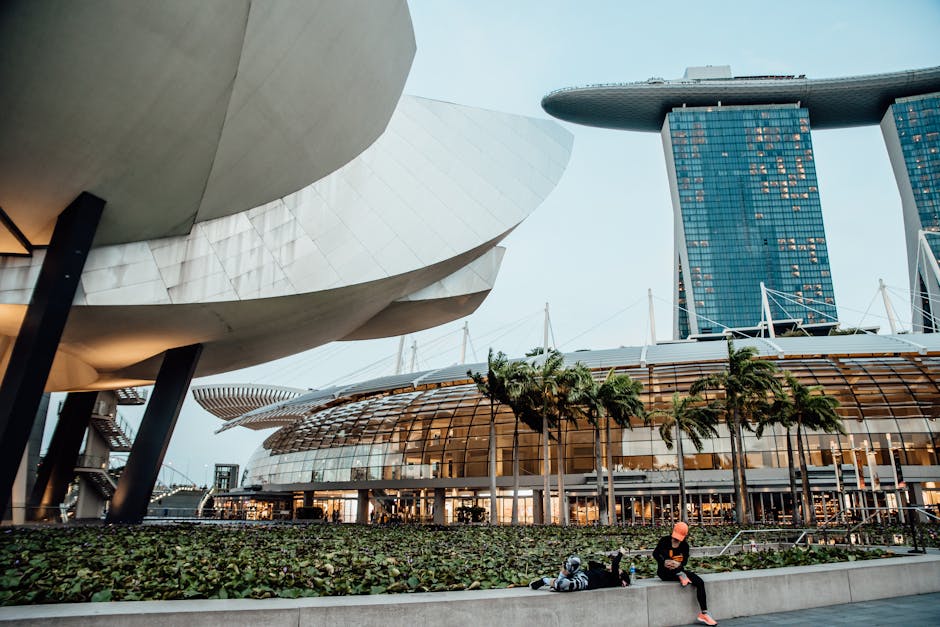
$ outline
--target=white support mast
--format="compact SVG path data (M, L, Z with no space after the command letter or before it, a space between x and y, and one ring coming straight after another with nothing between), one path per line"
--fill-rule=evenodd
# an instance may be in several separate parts
M546 356L549 348L549 327L550 323L549 310L549 303L546 301L544 311L543 343L544 352Z
M405 336L401 335L399 339L399 344L397 354L397 358L395 368L395 374L400 375L403 367L403 352L405 340Z
M410 372L415 372L417 356L417 344L416 340L414 340L411 347L411 355Z
M767 291L764 282L760 282L762 305L770 338L775 339L775 334L772 316L767 295Z
M461 348L460 359L460 363L462 364L466 363L466 350L469 336L468 323L466 320L463 327L462 343Z
M656 345L656 338L655 317L654 312L653 297L651 288L648 288L648 299L649 317L651 345Z
M886 287L882 279L879 279L879 287L883 300L891 331L892 334L897 334L898 330L897 325L897 316L895 311L886 291Z

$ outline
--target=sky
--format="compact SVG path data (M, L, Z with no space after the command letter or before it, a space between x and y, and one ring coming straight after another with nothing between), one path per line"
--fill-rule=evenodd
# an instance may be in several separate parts
M672 1L667 3L572 1L410 0L417 52L403 93L537 118L549 118L540 107L541 97L558 88L599 83L642 81L650 77L680 78L687 66L730 65L735 75L799 74L818 79L940 66L940 0L869 1L793 0L785 3ZM405 338L404 368L421 370L459 363L464 322L470 330L466 361L485 361L489 346L515 357L542 343L545 304L549 303L551 343L564 351L638 345L651 341L647 289L652 289L657 339L672 338L673 217L660 134L632 133L559 123L575 135L570 162L554 192L502 244L508 248L495 288L476 313L464 319ZM878 325L887 333L887 318L876 288L883 278L903 327L910 328L906 257L899 194L878 126L813 132L813 144L837 305L843 326ZM256 383L312 388L359 381L394 373L399 339L335 343L267 364L195 380L192 385L215 383ZM200 485L209 479L213 463L244 463L271 432L236 428L214 436L221 423L187 397L167 453L161 480L182 482L178 471ZM133 425L139 423L143 408L121 407L119 413ZM50 417L46 430L46 443L56 420Z

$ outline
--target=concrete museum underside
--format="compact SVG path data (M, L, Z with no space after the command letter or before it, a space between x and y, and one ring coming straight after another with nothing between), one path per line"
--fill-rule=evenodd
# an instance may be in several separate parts
M112 390L156 382L125 470L113 494L110 520L134 522L142 515L191 378L262 363L336 340L382 337L430 327L474 312L492 287L503 253L497 244L547 196L567 164L572 138L558 124L400 95L416 50L410 17L405 1L282 3L212 0L198 3L93 2L70 8L49 2L12 2L0 14L0 32L8 43L0 76L7 88L7 113L0 122L0 325L2 464L0 482L4 510L14 479L26 465L23 452L43 391L70 391L44 465L28 500L33 507L58 503L91 414L113 415Z

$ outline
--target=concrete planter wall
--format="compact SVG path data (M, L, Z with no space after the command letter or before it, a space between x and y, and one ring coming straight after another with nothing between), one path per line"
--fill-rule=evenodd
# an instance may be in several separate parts
M698 610L693 589L654 580L641 580L635 587L562 594L531 590L527 588L431 593L297 599L130 602L70 604L0 608L0 623L42 627L106 625L138 626L215 626L260 625L310 627L317 625L401 627L487 625L536 625L547 627L580 624L626 627L681 625L692 623ZM746 616L940 591L940 555L928 555L836 564L705 575L710 611L718 619Z

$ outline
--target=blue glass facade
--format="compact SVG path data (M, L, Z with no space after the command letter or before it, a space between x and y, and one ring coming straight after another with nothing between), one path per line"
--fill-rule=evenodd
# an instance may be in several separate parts
M912 196L914 207L905 207L906 211L916 212L918 229L933 234L925 238L935 258L940 259L940 94L930 94L925 96L901 99L891 106L891 111ZM919 272L912 285L914 289L914 319L919 320L922 330L937 331L935 319L940 308L940 304L933 301L930 295L938 292L937 279L929 272ZM912 232L908 237L917 237Z
M773 319L800 318L809 323L835 320L836 311L811 140L808 110L792 105L761 106L675 108L668 114L663 132L674 173L677 236L678 334L681 339L695 333L719 332L725 327L754 327L761 321L760 281L769 288L788 294L794 303L781 298L770 301ZM688 311L694 309L697 325L693 324Z

